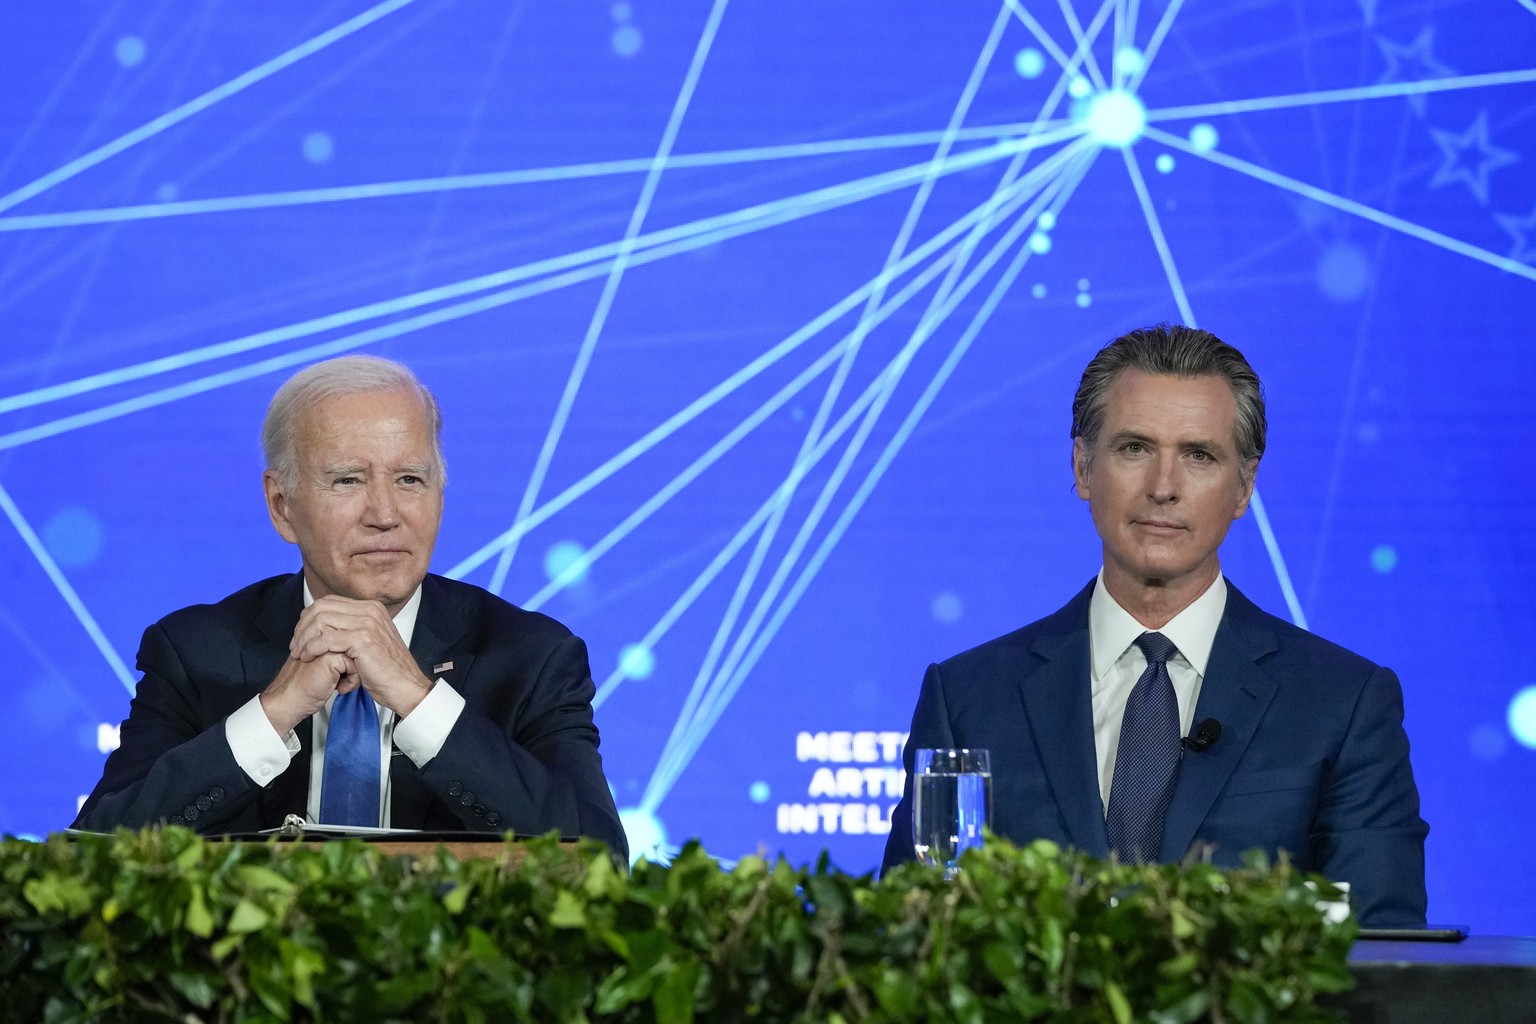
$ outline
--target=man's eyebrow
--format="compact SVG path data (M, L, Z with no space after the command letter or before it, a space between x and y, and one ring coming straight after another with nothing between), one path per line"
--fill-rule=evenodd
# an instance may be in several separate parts
M336 476L355 475L365 472L365 467L355 464L343 464L326 467L323 471L326 476Z

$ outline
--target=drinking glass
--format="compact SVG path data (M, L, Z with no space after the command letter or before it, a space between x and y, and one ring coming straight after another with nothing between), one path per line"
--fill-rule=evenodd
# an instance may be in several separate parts
M917 859L924 864L944 867L946 877L953 877L958 870L958 859L965 849L981 846L983 827L988 823L991 799L991 776L988 750L973 748L920 748L915 752L914 775L913 842Z

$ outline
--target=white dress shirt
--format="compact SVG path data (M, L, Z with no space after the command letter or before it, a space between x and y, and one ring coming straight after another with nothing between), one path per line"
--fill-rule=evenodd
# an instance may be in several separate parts
M1102 806L1107 810L1124 712L1130 693L1147 665L1146 657L1134 641L1148 630L1117 603L1104 586L1102 569L1090 600L1089 617L1092 670L1092 710ZM1220 574L1205 592L1158 631L1175 645L1178 652L1166 662L1178 701L1181 737L1189 734L1205 671L1227 599L1227 586Z
M381 762L380 825L387 826L390 820L390 761L396 749L420 768L437 755L463 709L465 699L440 677L409 717L401 719L381 704L376 704L380 722L380 756ZM256 784L265 787L286 769L302 747L294 730L280 737L266 715L257 695L230 716L225 723L226 738L237 763ZM319 816L325 745L330 714L335 698L334 692L322 708L311 717L313 745L306 810L307 821L318 822ZM411 644L421 600L420 586L392 620L406 647ZM306 579L303 586L303 604L307 609L314 601Z

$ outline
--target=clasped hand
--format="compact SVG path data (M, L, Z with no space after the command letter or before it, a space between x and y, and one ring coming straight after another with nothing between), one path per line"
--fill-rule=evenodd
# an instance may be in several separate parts
M278 734L283 736L323 706L333 692L347 693L362 685L374 699L404 719L433 687L411 656L383 605L376 601L361 601L333 595L317 599L302 612L291 641L289 659L261 696L262 705Z

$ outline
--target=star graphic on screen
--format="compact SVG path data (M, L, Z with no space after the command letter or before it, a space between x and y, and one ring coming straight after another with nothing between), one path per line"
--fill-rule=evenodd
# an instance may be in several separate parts
M1530 213L1524 217L1506 214L1496 215L1496 219L1502 228L1510 235L1514 242L1509 254L1511 259L1529 264L1536 265L1536 207L1533 207Z
M1376 40L1389 66L1378 83L1422 81L1452 76L1457 72L1433 57L1434 26L1426 26L1410 44L1404 45L1380 37ZM1417 114L1423 117L1426 101L1425 94L1412 94L1406 97Z
M1431 128L1431 133L1444 154L1444 160L1429 183L1431 187L1439 187L1458 180L1465 183L1484 207L1488 206L1489 176L1493 170L1517 162L1520 158L1517 153L1494 145L1489 141L1488 113L1485 108L1465 133L1460 134Z

